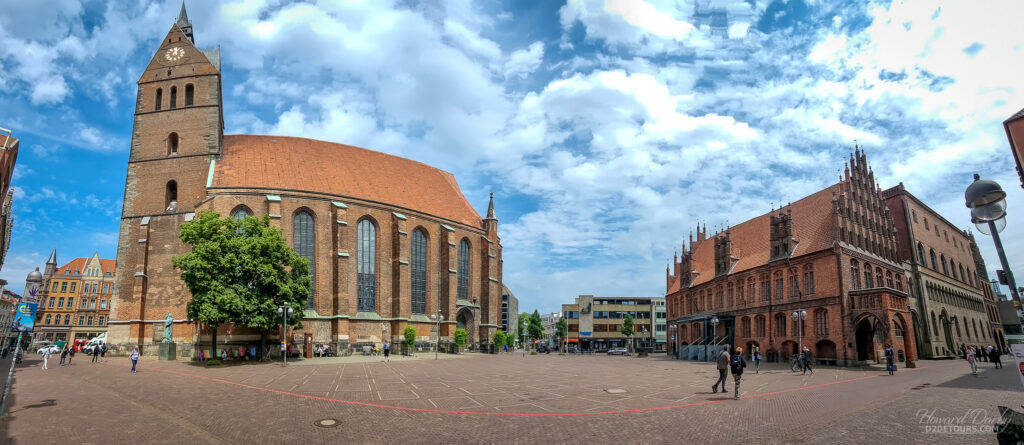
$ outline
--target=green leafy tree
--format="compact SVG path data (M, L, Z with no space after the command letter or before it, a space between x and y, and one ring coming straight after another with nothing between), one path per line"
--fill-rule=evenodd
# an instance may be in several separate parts
M411 326L406 326L404 333L404 342L407 348L411 348L414 346L416 337L416 331L415 327Z
M467 331L461 327L460 329L456 329L454 336L455 342L458 347L464 347L466 343L467 339Z
M620 331L624 336L629 337L633 334L634 325L632 316L628 314L625 314L623 320L623 324Z
M558 320L557 327L557 332L561 343L566 344L565 340L568 332L567 323L566 319L563 317Z
M288 319L290 326L301 326L301 311L311 294L311 280L307 260L298 255L285 241L279 229L270 227L268 217L259 218L249 217L239 220L220 217L216 212L202 211L193 220L182 224L179 239L192 247L192 251L172 259L172 265L181 271L181 277L193 296L186 306L188 316L205 324L212 329L213 346L216 350L216 331L220 325L230 322L240 325L260 329L262 348L266 348L266 335L270 329L280 326L282 319L277 313L280 306L287 302L297 313Z
M506 336L504 332L499 330L500 331L496 331L493 337L493 341L495 345L496 350L500 350L505 344L506 340Z
M527 329L527 333L531 340L539 340L543 338L545 333L539 312L536 310L529 316Z

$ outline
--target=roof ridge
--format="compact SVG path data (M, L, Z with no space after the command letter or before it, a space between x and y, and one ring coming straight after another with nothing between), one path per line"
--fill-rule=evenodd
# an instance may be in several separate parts
M449 171L412 159L364 147L344 143L298 136L266 135L250 134L225 134L224 137L235 137L239 136L244 137L273 138L282 138L302 140L338 145L343 147L352 148L402 160L408 162L419 164L429 168L435 170L452 175Z

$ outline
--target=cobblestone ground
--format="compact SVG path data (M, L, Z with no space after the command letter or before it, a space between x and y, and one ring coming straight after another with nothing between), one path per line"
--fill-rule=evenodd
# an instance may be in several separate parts
M968 435L930 432L924 427L954 416L957 424L994 423L997 405L1019 407L1024 401L1024 392L1012 366L997 371L984 363L979 377L971 376L964 361L921 362L918 369L902 369L890 377L883 371L822 368L807 376L770 366L744 375L740 401L733 400L731 377L726 395L710 391L717 374L712 365L653 358L501 354L438 360L396 358L385 364L378 358L307 360L297 365L242 363L210 369L190 363L144 360L134 375L126 358L109 358L99 365L76 359L75 365L41 370L38 358L30 356L16 370L8 417L0 423L3 441L16 444L137 442L142 443L326 443L344 441L363 443L609 443L724 442L791 443L861 443L898 440L902 443L995 443L994 433ZM335 422L325 428L315 423L326 418Z

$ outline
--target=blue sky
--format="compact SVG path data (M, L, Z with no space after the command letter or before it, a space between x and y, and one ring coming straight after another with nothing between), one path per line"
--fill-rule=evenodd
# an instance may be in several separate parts
M579 294L663 296L665 266L698 220L709 226L741 222L833 183L856 139L865 149L883 189L903 181L911 191L961 228L970 226L962 195L974 171L1000 182L1009 194L1009 225L1002 235L1014 270L1024 269L1024 221L1014 217L1024 201L1001 122L1024 106L1020 86L1024 41L1014 20L1024 15L1023 2L858 2L751 0L646 2L637 0L512 2L430 1L296 2L245 0L189 2L198 47L222 49L226 132L304 136L362 146L426 162L455 174L468 199L483 214L489 192L494 191L504 249L504 281L520 299L520 308L553 311ZM2 276L20 293L25 275L57 247L61 263L82 255L114 258L137 78L181 8L179 0L120 2L57 0L47 3L0 0L0 123L22 140L15 176L15 228ZM978 239L992 275L999 264L989 238Z

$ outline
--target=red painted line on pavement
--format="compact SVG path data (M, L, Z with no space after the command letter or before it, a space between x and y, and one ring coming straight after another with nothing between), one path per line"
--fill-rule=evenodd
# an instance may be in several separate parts
M255 386L223 379L184 372L149 368L153 371L200 379L220 383L271 393L301 398L368 407L430 413L472 415L534 417L565 417L588 416L656 411L692 407L734 401L730 398L675 405L634 409L596 412L554 413L487 412L463 411L404 407L344 400L298 393ZM757 398L842 384L865 380L885 376L882 374L873 375L811 385L743 396L743 399ZM900 370L904 372L916 371L922 368Z

